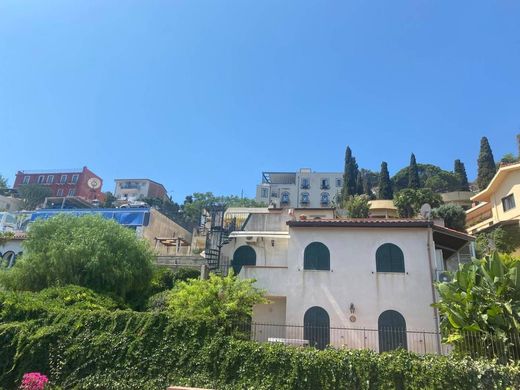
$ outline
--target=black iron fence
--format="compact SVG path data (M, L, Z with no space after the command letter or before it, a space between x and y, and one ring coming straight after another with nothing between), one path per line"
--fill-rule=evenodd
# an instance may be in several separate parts
M478 332L465 332L461 337L450 344L444 342L440 333L431 331L414 331L401 328L388 328L374 329L278 324L272 324L252 322L235 326L233 331L237 337L249 339L260 342L281 343L287 345L302 347L313 347L321 349L327 347L351 349L370 349L380 353L401 348L413 352L421 354L430 354L447 355L451 353L466 355L476 358L482 358L495 359L504 363L520 360L520 334L515 333L503 338L494 337Z

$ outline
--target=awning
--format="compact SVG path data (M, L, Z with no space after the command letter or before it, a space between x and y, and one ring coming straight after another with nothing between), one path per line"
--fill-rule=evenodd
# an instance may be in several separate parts
M233 231L229 236L230 238L249 237L254 237L277 238L281 238L286 239L290 238L290 236L288 232L264 231Z

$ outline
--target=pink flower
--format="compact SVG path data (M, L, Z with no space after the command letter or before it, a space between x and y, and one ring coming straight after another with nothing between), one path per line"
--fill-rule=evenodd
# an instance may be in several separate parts
M33 373L28 373L24 374L20 388L22 390L43 390L48 382L48 378L44 375L36 372L31 372Z

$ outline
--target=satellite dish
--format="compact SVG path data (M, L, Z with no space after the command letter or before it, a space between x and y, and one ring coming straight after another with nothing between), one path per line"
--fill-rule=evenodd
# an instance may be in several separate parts
M425 219L430 219L431 213L431 208L430 204L426 203L421 206L420 211L421 216Z
M100 188L101 186L101 182L99 179L95 178L90 178L87 182L88 187L94 190L96 190Z

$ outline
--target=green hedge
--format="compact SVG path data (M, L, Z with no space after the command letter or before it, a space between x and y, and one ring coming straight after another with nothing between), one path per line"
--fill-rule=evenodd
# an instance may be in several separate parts
M164 389L167 385L178 384L225 389L466 389L491 389L520 388L520 371L518 366L501 366L488 362L456 359L452 357L421 356L403 351L381 355L370 351L328 350L323 351L237 340L223 334L211 324L178 322L160 313L140 313L129 311L107 311L63 310L52 310L45 316L21 322L0 322L0 385L8 389L15 388L24 372L37 371L48 374L53 383L65 388L104 389Z

